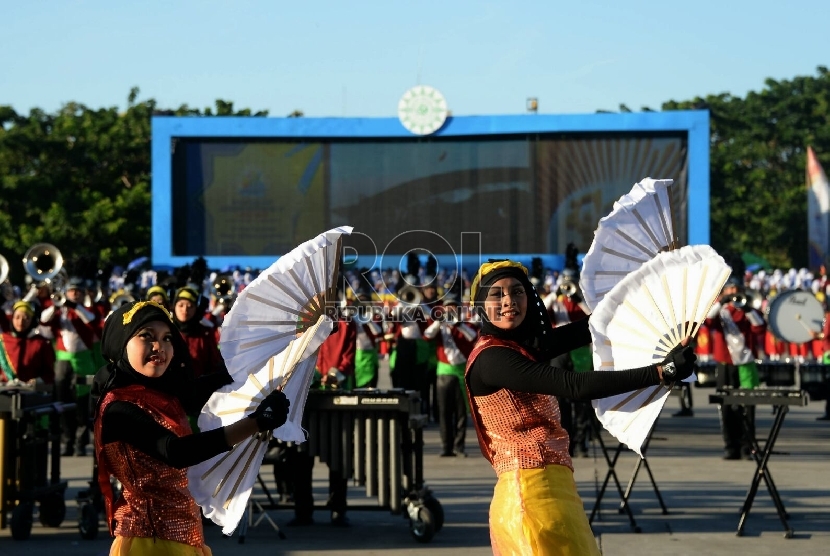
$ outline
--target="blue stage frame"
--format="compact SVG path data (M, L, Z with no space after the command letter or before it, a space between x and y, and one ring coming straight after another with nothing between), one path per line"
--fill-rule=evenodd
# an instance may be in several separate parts
M175 267L190 263L198 255L176 256L172 255L172 164L171 141L176 138L263 138L316 140L320 141L344 139L417 139L395 118L305 118L217 117L179 117L157 116L152 118L152 263L154 267ZM688 244L710 244L709 111L701 110L610 114L465 116L449 118L443 127L430 137L451 137L564 133L641 132L687 132L688 141ZM266 268L274 262L275 257L261 256L209 256L208 263L211 268L221 268L232 265Z

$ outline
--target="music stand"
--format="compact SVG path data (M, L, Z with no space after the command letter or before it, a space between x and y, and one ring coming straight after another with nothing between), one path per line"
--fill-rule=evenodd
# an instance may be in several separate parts
M800 390L767 388L751 390L722 390L709 397L709 402L721 405L772 405L775 416L763 449L753 434L750 439L752 446L752 455L756 464L756 468L750 488L743 503L736 536L742 536L744 527L762 479L765 483L775 506L780 520L785 529L784 538L792 538L793 531L788 522L789 515L786 511L768 467L769 458L773 452L774 447L790 405L807 406L807 394ZM743 418L747 426L751 425L745 412Z
M627 447L622 443L618 443L613 455L609 455L608 450L602 438L600 428L597 421L594 421L594 435L598 442L605 458L608 468L604 482L598 493L594 507L589 518L589 524L593 523L594 517L599 514L600 505L610 480L613 479L620 497L619 513L627 514L631 528L636 533L640 533L641 529L637 524L628 501L641 468L644 464L650 481L664 515L668 514L668 510L661 495L647 460L647 450L658 421L656 421L646 437L642 447L642 458L638 458L624 492L614 469L621 453Z
M265 518L270 523L280 539L285 539L286 537L277 524L271 518L261 504L253 498L253 491L252 491L245 511L240 521L238 529L239 535L238 544L244 544L248 528L257 527ZM266 486L260 474L257 477L259 483L270 503L269 507L276 507L275 503L269 490ZM254 508L261 514L254 522L253 515Z

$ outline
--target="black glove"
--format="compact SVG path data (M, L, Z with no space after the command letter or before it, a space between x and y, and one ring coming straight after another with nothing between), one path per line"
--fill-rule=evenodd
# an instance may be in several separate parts
M663 383L668 384L683 380L689 377L693 373L696 360L696 356L694 352L694 348L690 345L684 346L678 343L667 355L661 364Z
M74 309L77 307L77 303L69 300L65 300L64 305L65 307L69 308Z
M290 404L284 393L280 391L274 391L266 397L249 417L255 419L257 424L258 429L262 432L276 429L283 425L287 420Z

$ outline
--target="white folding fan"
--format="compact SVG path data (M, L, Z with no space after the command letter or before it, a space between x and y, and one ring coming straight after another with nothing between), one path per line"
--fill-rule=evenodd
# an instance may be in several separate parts
M584 258L580 279L580 286L587 305L593 311L602 298L624 277L661 252L678 248L673 225L670 187L674 180L646 178L634 185L630 192L614 203L612 212L600 220L591 246Z
M731 269L713 248L703 245L695 245L659 254L623 278L598 304L592 314L589 323L592 340L594 368L601 371L632 369L658 363L664 359L670 350L686 338L694 336L729 276ZM660 385L593 401L596 413L605 428L620 441L639 454L643 443L661 410L669 393L668 389Z
M223 323L221 331L221 353L233 380L244 380L248 374L258 371L270 358L284 349L293 339L317 322L319 317L334 306L337 294L336 285L341 257L342 235L351 233L353 227L340 227L328 231L302 244L277 260L271 267L264 271L240 293Z
M273 431L263 432L241 442L230 451L188 468L189 489L195 500L202 507L204 515L223 528L223 534L231 535L242 516L260 468L261 462L271 438L301 443L307 439L301 425L303 412L319 349L331 332L333 323L327 316L320 316L317 322L305 331L298 339L292 340L282 352L271 358L261 370L248 376L244 383L237 382L223 387L214 393L203 408L198 420L200 430L210 430L231 424L252 413L269 393L280 389L291 402L288 419L284 425Z

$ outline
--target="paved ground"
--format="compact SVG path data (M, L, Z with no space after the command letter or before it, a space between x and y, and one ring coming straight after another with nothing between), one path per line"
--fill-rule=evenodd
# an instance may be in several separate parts
M778 453L771 458L770 469L789 514L795 537L788 540L763 483L742 537L735 536L739 512L756 467L752 461L723 461L716 407L708 404L709 389L694 389L695 417L671 418L678 405L675 398L669 399L648 453L648 461L669 513L663 515L646 473L640 473L630 501L641 533L633 533L626 517L618 512L619 497L612 485L592 526L604 556L734 554L773 555L826 554L830 545L830 423L814 420L822 412L823 402L792 410L787 417L777 445ZM410 535L407 520L386 511L352 511L350 528L335 528L328 524L326 511L317 511L318 524L300 529L284 527L293 514L287 508L269 513L287 536L281 540L266 521L249 531L243 551L248 555L381 554L490 555L487 522L488 506L495 480L494 472L477 452L472 428L467 439L471 457L464 459L438 458L438 428L432 424L425 432L425 478L444 508L446 525L429 544L417 544ZM104 534L94 541L81 540L76 525L75 493L88 482L92 467L91 457L63 459L63 474L70 482L67 518L60 528L45 528L36 522L29 541L12 541L8 528L0 531L0 554L7 556L30 554L106 554L110 543ZM608 468L596 443L592 447L595 457L575 459L576 479L587 513L591 511ZM216 555L242 553L236 537L225 540L215 526L205 533ZM615 468L624 487L637 460L633 453L625 452ZM314 485L317 500L323 500L327 483L326 466L315 466ZM758 408L758 432L765 435L773 418L768 406ZM352 504L366 503L361 487L350 487L349 499Z

